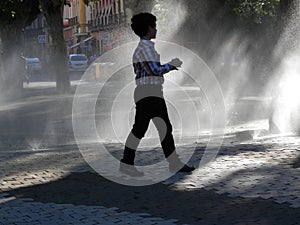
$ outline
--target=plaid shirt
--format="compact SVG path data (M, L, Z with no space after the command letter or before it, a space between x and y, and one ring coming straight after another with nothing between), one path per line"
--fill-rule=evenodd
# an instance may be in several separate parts
M161 85L164 83L164 79L163 75L168 72L172 69L169 64L165 64L161 65L160 60L160 55L156 51L154 47L154 42L145 39L141 39L134 53L133 58L133 62L134 72L136 76L135 80L137 85L145 85L150 84L157 85Z

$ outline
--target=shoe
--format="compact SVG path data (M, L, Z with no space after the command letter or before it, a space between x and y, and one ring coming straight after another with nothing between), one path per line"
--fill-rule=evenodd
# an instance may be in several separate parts
M191 167L187 165L185 165L177 172L188 172L186 173L194 171L195 169L195 167Z
M185 164L180 168L181 167L177 167L169 166L169 171L172 172L180 172L189 173L195 170L195 167L191 167Z
M140 177L144 176L144 173L140 171L137 170L135 166L126 164L124 163L120 163L120 166L119 171L124 174L134 177Z

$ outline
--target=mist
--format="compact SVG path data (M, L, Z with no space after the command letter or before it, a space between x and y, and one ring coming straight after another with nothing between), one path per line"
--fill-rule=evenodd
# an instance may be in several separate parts
M286 98L291 93L280 94L281 98L274 99L274 87L281 86L282 80L286 80L286 74L296 70L297 64L290 65L291 56L298 54L294 51L280 51L289 42L295 42L286 38L288 30L293 30L297 23L290 21L285 25L286 29L277 36L277 31L271 32L271 41L269 25L259 24L252 26L247 30L243 29L244 23L237 19L237 16L229 15L227 11L215 2L209 3L203 1L203 7L196 12L191 11L191 6L182 1L165 1L154 6L152 13L157 16L157 27L158 31L156 43L156 48L161 55L162 63L166 63L173 57L180 57L184 64L184 69L165 75L164 93L167 101L177 143L184 138L194 138L201 134L210 134L215 131L212 125L216 119L212 117L213 112L211 107L213 103L209 101L208 96L215 96L216 88L207 88L213 85L206 81L210 75L210 71L215 78L222 92L225 109L225 116L226 132L235 132L246 129L253 131L253 138L262 135L272 134L273 130L270 124L274 123L279 130L277 133L293 132L297 126L290 118L294 118L296 106L293 100L293 107L286 108L287 101L282 102L283 94ZM104 139L113 140L124 142L131 128L134 117L133 88L132 83L134 76L130 62L126 59L128 66L115 73L111 80L122 80L122 86L112 82L103 93L108 93L114 90L115 96L104 105L99 103L98 107L103 112L115 114L112 109L119 108L113 118L116 122L111 125L110 117L97 117L98 130ZM192 71L195 66L189 57L177 51L164 46L162 42L175 43L189 50L203 60L201 68L198 72L202 85L198 86L187 71ZM152 123L142 143L159 145L158 134ZM200 124L195 123L195 119L190 117L190 121L184 123L184 130L182 124L182 118L188 117L195 108ZM137 42L137 37L129 35L128 43ZM126 50L126 54L131 55L135 47L134 43L131 49ZM276 89L276 93L282 93L283 87ZM112 61L115 59L108 57L104 61ZM292 57L296 63L297 57ZM183 96L182 91L189 96ZM108 112L102 108L107 107ZM293 97L297 96L294 92Z
M168 26L167 30L163 30L161 37L165 40L181 44L200 56L214 73L222 89L226 110L226 123L228 127L256 121L257 126L249 129L268 130L269 135L274 131L270 124L275 125L278 129L275 133L282 133L297 132L299 126L297 112L299 111L298 88L297 88L299 69L299 3L294 8L284 25L281 34L276 30L270 32L271 27L269 28L263 24L258 24L245 30L242 23L236 18L224 14L224 9L216 7L216 3L208 3L202 2L203 7L195 14L187 15L187 11L193 13L189 5L179 0L178 6L174 4L177 10L170 8L169 12L164 12L167 21L172 21L175 11L182 16L176 17L177 21ZM190 83L184 74L175 74L166 78L184 85ZM203 100L199 105L199 109L207 110ZM165 1L163 7L169 7L171 2ZM189 64L189 59L182 59L185 64ZM201 71L198 76L202 76Z
M216 105L210 101L209 96L216 99L219 88L222 93L222 99L225 109L225 118L226 132L237 131L244 126L251 130L266 130L271 133L270 124L274 124L278 129L278 133L298 132L299 127L297 111L299 105L297 84L299 80L298 76L300 68L299 61L299 5L286 22L283 30L278 36L274 31L271 41L265 25L257 25L245 30L242 22L215 2L202 1L203 6L197 10L191 10L191 5L183 1L175 1L168 0L155 6L152 12L157 16L157 48L161 55L162 62L166 63L173 57L180 57L184 64L183 68L179 70L166 75L164 90L177 144L185 138L189 141L203 135L211 134L215 128L211 128L217 119L213 117L214 109L223 108L222 104ZM77 86L88 83L88 80L77 80L71 75L73 92L68 95L57 95L54 88L55 84L52 79L46 86L42 80L38 80L26 86L19 100L8 104L3 99L1 109L3 116L3 127L7 127L8 132L2 132L4 146L9 145L16 147L13 143L18 139L19 149L30 149L34 150L58 145L75 144L72 125L72 119L73 95ZM95 109L95 118L100 138L94 141L117 141L123 143L131 128L134 117L134 105L133 101L134 77L131 62L131 56L135 48L134 44L122 54L128 56L120 62L116 62L117 57L108 57L98 63L114 63L116 68L126 61L126 65L114 72L98 96L91 96L98 99ZM159 145L158 133L152 123L141 146ZM201 61L198 65L200 69L195 71L196 66L190 57L179 51L183 47L198 56ZM138 42L138 38L128 32L125 45ZM178 49L173 51L165 47L161 42L178 44ZM198 72L201 85L197 85L190 72ZM95 67L91 66L85 74L91 77L95 75ZM216 80L210 80L206 78L211 76ZM211 85L213 81L217 81L217 85ZM74 115L79 119L83 115ZM21 130L21 135L15 135ZM99 87L95 81L95 88ZM223 120L222 116L218 119Z
M275 80L270 80L266 92L272 95L273 100L272 109L272 120L275 124L281 133L299 133L299 94L299 88L297 84L299 84L300 61L300 45L299 38L300 32L299 28L300 14L299 10L300 6L299 2L297 2L292 11L289 18L286 22L286 25L284 30L280 37L279 41L274 50L273 57L278 63L275 72Z

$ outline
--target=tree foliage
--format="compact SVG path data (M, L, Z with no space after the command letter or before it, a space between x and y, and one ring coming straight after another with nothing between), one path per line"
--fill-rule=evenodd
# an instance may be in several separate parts
M63 6L69 2L65 0L2 0L0 3L0 38L2 42L2 51L1 60L2 64L0 72L4 85L8 87L13 86L17 83L22 84L22 75L21 66L15 66L20 69L18 70L10 68L13 64L21 65L20 59L22 30L24 29L25 25L30 24L37 16L40 12L40 8L42 9L48 25L50 35L51 35L53 43L51 46L53 55L52 57L55 67L53 72L56 78L57 88L60 92L68 92L70 85L70 80L67 72L66 55L66 48L63 35ZM14 77L20 81L17 82L13 79Z
M0 1L0 23L1 27L3 27L13 25L13 26L18 25L18 27L23 27L24 25L29 23L35 19L40 12L40 10L38 6L38 0L22 0L24 1L16 0L4 0Z
M0 3L0 36L1 44L0 67L0 74L1 82L0 82L2 94L7 94L8 96L12 93L16 94L22 89L23 83L22 76L24 68L22 65L22 61L20 57L20 54L22 50L22 40L21 42L23 28L28 24L35 19L40 12L38 0L2 0Z
M266 20L275 20L278 13L278 9L280 1L281 0L226 0L226 4L230 7L231 11L240 16L252 22L257 23L261 23L265 21Z

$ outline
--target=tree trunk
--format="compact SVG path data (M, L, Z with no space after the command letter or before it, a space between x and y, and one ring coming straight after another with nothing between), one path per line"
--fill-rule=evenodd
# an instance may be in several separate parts
M40 3L45 16L48 27L52 40L52 48L51 61L54 65L53 71L55 75L56 81L56 87L58 92L62 93L66 93L70 91L70 82L69 75L67 71L67 52L64 38L63 33L63 26L62 9L64 5L64 1L48 1L40 0Z

